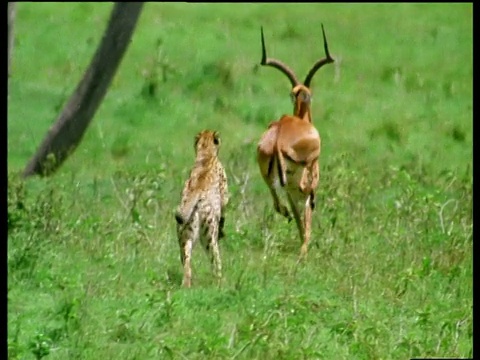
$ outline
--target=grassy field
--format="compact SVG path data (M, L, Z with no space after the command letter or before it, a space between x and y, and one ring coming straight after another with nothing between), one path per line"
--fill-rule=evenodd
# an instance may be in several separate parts
M8 104L8 359L408 359L414 357L473 357L472 145L473 67L472 4L216 4L146 3L131 43L116 76L81 145L52 178L21 180L18 175L30 159L89 64L110 14L112 3L18 3L13 67ZM330 51L338 61L321 69L313 81L313 118L322 138L321 175L308 260L296 266L300 245L296 228L274 212L270 196L254 161L257 141L269 122L291 111L288 80L275 69L258 67L261 57L260 28L263 24L268 54L287 62L302 79L315 60L323 55L321 23L325 25ZM223 141L220 156L227 170L232 197L226 219L226 238L220 242L225 282L217 288L202 248L194 249L194 288L186 290L180 286L182 274L173 213L194 158L192 137L204 128L219 130Z

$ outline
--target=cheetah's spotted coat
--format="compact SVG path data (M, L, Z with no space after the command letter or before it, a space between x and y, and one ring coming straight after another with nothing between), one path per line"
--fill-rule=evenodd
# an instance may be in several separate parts
M195 146L196 160L189 177L186 181L183 189L181 203L175 214L177 225L177 233L181 254L181 259L184 269L183 283L184 287L190 287L192 274L191 265L192 250L198 238L211 258L214 273L219 280L222 275L221 259L218 244L218 239L223 237L224 215L225 208L228 202L228 189L226 173L218 157L220 138L218 132L209 130L203 130L195 136Z

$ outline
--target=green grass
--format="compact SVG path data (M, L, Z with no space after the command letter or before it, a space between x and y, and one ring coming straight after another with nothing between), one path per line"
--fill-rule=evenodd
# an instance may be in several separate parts
M473 69L472 4L216 4L146 3L131 43L116 76L80 146L52 178L21 180L18 175L28 162L89 64L112 8L112 3L18 3L12 76L10 80L8 112L8 359L405 359L415 357L473 357L472 144ZM264 26L268 55L286 61L302 79L313 62L323 54L320 23L324 24L331 52L338 62L321 69L313 81L313 118L322 138L321 175L308 261L296 267L300 244L295 226L277 215L254 160L257 141L269 122L291 111L288 80L272 68L260 68L260 25ZM204 127L219 130L223 140L220 156L226 168L232 197L226 220L226 238L220 242L225 282L217 288L206 257L200 247L194 249L194 288L180 288L182 275L173 212L180 199L181 188L193 161L193 136Z

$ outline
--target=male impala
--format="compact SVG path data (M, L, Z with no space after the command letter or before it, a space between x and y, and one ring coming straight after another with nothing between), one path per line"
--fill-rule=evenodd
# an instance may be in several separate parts
M257 159L262 176L270 190L276 211L291 220L290 212L286 206L281 203L277 190L280 186L285 189L288 201L303 243L301 248L300 259L306 257L311 231L312 212L315 206L315 193L319 179L319 171L318 158L320 154L320 136L312 122L310 105L311 99L310 83L314 75L323 65L334 62L328 51L328 46L324 30L322 25L324 48L326 56L316 62L308 73L303 83L300 83L292 70L282 62L267 57L262 26L261 30L262 52L261 65L271 66L279 70L288 77L292 86L291 95L294 105L293 115L284 115L277 121L272 122L260 139L257 149Z

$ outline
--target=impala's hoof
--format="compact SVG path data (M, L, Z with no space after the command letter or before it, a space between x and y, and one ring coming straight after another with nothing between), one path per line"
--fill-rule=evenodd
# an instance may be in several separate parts
M282 213L283 216L287 218L287 219L289 223L292 219L292 217L287 209L285 207L285 212Z
M275 207L276 212L280 214L288 219L288 221L292 221L290 220L292 219L288 209L286 206L280 204L276 204Z
M288 222L290 223L291 222L293 218L288 211L287 212L284 216L286 217Z
M303 244L301 248L299 260L299 262L305 260L307 258L308 248L306 244Z

